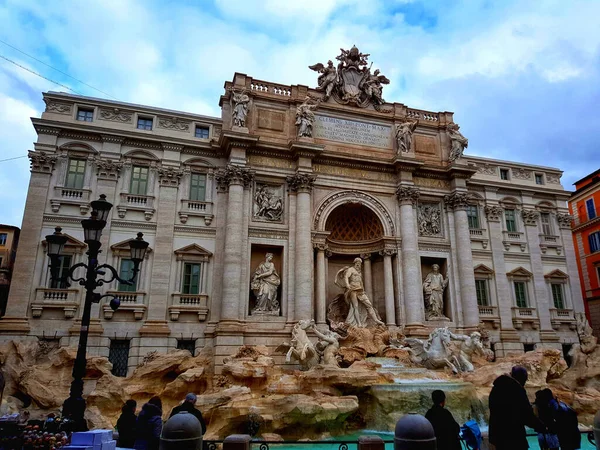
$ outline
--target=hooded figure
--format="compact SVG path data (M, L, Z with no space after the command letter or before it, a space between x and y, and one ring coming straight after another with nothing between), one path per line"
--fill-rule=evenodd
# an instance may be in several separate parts
M539 433L543 433L547 430L534 413L524 388L528 376L527 371L524 367L516 366L511 369L511 375L502 375L495 380L489 398L490 417L489 426L489 437L490 443L494 444L498 450L508 449L513 450L521 450L529 448L526 436L525 426L529 426Z
M160 398L155 396L150 399L148 403L144 404L141 411L138 416L136 424L136 437L134 447L137 450L158 450L162 428L162 404Z
M116 427L119 433L118 447L133 448L135 440L135 431L137 418L135 414L137 404L135 400L130 399L126 401L122 408L122 413L117 422Z

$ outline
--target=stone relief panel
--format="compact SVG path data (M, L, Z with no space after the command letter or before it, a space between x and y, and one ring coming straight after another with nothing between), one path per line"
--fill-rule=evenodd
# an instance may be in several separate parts
M180 119L176 117L159 117L158 124L159 128L169 129L177 131L185 132L189 131L190 121Z
M497 166L489 164L482 163L477 165L477 172L486 175L497 175Z
M70 114L72 110L72 104L63 103L48 99L45 98L44 101L46 105L45 112L50 112L62 114Z
M273 185L257 182L255 185L255 190L253 198L253 220L258 221L276 222L278 223L282 222L284 209L283 198L283 185Z
M418 220L419 236L429 236L438 237L442 236L441 207L439 203L420 203L418 206Z
M513 177L517 179L522 179L524 180L531 179L531 171L524 169L516 168L512 170Z
M132 121L133 113L131 112L121 110L117 108L107 109L109 108L101 108L99 114L99 119L102 120L112 121L124 123L131 123Z
M546 174L546 179L549 184L560 184L560 175L556 174Z

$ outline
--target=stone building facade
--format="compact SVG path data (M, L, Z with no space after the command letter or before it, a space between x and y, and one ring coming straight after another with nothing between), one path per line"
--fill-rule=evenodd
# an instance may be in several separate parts
M15 260L19 239L20 229L17 227L9 225L0 224L0 316L4 315L9 294L13 268Z
M57 340L60 345L76 345L83 298L81 287L50 284L44 237L60 225L69 238L64 266L86 259L80 220L88 216L89 202L103 193L114 206L104 234L100 261L112 264L124 274L128 274L127 242L141 230L150 247L136 286L107 285L103 292L119 292L121 307L114 313L107 304L94 305L88 353L110 356L123 373L140 362L149 351L212 346L217 367L242 344L264 344L272 349L289 338L295 321L312 318L320 328L326 326L330 301L343 291L335 284L337 272L361 256L365 291L387 327L401 327L409 336L424 336L441 325L463 332L485 327L498 356L543 345L561 348L577 341L574 313L583 309L566 200L569 195L560 184L561 170L463 155L452 113L423 111L381 100L381 84L370 85L369 97L349 98L353 92L328 91L326 78L320 89L276 84L236 73L220 98L220 118L53 92L44 93L46 109L40 118L31 119L39 137L31 153L31 177L13 283L6 316L0 320L1 339L22 338ZM435 263L449 283L443 294L443 317L427 321L423 281ZM257 304L256 272L268 253L281 283L273 283L271 306L263 311Z

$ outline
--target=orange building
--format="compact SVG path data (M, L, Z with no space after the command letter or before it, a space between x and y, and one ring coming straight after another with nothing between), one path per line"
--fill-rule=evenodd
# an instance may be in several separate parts
M574 216L573 236L583 296L587 315L596 336L600 336L600 169L574 183L576 190L571 196L569 203L570 213Z
M10 285L17 247L19 239L20 229L14 226L0 224L0 316L4 315L10 287Z

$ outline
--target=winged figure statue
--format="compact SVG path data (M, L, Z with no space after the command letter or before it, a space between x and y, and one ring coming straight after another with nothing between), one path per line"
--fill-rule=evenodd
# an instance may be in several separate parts
M330 59L325 67L322 63L318 63L308 67L312 70L319 72L320 74L318 78L318 87L315 89L326 92L322 100L327 101L332 93L334 88L338 81L337 71L333 64L333 63Z

